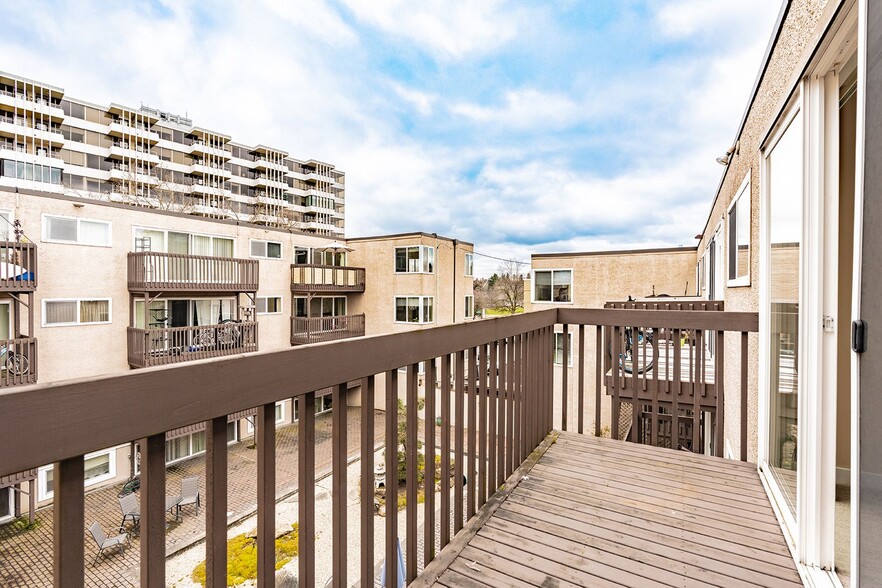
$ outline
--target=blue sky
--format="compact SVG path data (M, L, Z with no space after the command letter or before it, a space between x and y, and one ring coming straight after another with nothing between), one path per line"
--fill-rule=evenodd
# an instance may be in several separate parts
M732 142L780 5L776 0L650 0L510 2L502 0L370 0L257 0L253 1L53 2L0 0L0 20L10 23L0 41L0 69L61 86L71 95L99 103L144 104L189 115L197 125L231 134L237 141L275 145L299 158L328 160L347 173L347 236L422 230L474 242L479 253L528 261L530 252L571 251L692 244L702 226L723 168L714 161ZM479 274L492 273L498 262L480 256L476 261Z

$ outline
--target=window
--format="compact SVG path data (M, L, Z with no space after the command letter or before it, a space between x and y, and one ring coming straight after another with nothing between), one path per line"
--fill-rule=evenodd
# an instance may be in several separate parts
M279 296L258 296L256 302L256 310L257 314L280 314L282 311L282 298Z
M534 302L571 302L572 270L538 270L534 272Z
M750 264L750 213L751 207L750 188L750 174L748 173L730 207L728 213L728 283L729 287L740 286L746 286L750 284L749 268Z
M39 164L28 163L19 165L14 161L10 160L3 160L0 169L0 176L29 180L46 183L61 184L61 178L62 172L61 168L56 168ZM46 153L36 153L39 155L46 155Z
M281 259L282 257L282 244L279 242L259 240L250 240L250 254L252 258Z
M111 324L111 299L79 299L43 300L43 326L81 325L92 324Z
M111 222L57 216L43 215L43 240L49 242L68 243L84 245L110 247L111 243Z
M301 247L294 247L294 263L297 264L301 264L301 265L310 263L310 252L309 248Z
M115 448L86 455L84 459L84 487L88 487L113 478L116 476ZM54 466L46 466L38 470L38 499L42 501L52 498L54 494Z
M473 318L474 314L474 295L465 295L465 318Z
M433 311L434 301L434 297L428 296L412 296L408 297L395 297L395 322L402 323L430 323L434 321Z
M275 402L275 424L285 424L285 418L284 401ZM246 431L249 435L254 433L254 423L257 416L255 416L246 418Z
M144 250L180 254L209 256L230 258L234 256L235 243L232 238L198 234L169 231L157 228L134 227L135 250ZM173 270L169 273L173 274L177 272Z
M421 246L395 247L395 273L434 273L435 261L435 247L427 246L419 245Z
M13 501L14 493L10 487L0 489L0 522L3 522L12 518L13 518L15 511Z
M465 253L465 271L464 275L467 277L472 277L474 268L474 254L470 253Z
M310 299L303 297L294 297L294 316L302 318L307 317L325 317L342 316L346 315L347 300L345 296L315 296Z
M563 333L554 333L554 365L561 365L563 356ZM567 333L567 343L568 347L567 352L567 365L572 368L573 362L573 333Z

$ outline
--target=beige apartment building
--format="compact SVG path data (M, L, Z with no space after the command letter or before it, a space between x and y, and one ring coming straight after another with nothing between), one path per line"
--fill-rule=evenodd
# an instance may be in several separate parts
M142 368L349 338L460 322L466 319L466 296L471 297L471 244L420 233L344 240L344 174L324 162L295 160L280 150L236 144L228 136L199 129L185 118L144 108L100 107L64 96L62 89L0 73L0 376L0 388L106 375ZM28 508L30 496L38 508L53 499L52 469L48 466L0 479L0 524ZM138 469L133 443L98 451L87 457L86 484L90 489L127 479ZM204 426L195 426L167 433L166 462L174 463L205 451ZM233 442L253 435L253 411L229 416L228 438ZM277 403L277 423L286 424L298 419L299 407L287 400ZM316 413L331 411L330 389L316 392ZM352 389L352 403L358 399L357 386ZM33 492L13 492L31 485Z

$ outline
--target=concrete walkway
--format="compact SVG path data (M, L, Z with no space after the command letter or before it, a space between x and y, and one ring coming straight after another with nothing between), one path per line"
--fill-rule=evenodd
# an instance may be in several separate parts
M36 529L16 533L11 525L0 526L0 588L52 587L52 506L36 512ZM248 438L229 447L228 488L229 523L233 524L251 515L256 510L256 451ZM111 588L139 585L139 537L134 537L124 555L114 552L102 558L93 567L92 562L97 549L88 531L84 529L86 585ZM277 451L276 468L277 496L286 497L296 491L298 455L297 440L298 424L278 428L276 437ZM88 493L85 498L85 520L87 525L97 520L107 533L118 527L121 519L117 496L122 485L116 484ZM203 508L196 514L194 505L183 508L183 522L177 522L169 515L170 526L167 535L167 549L170 556L204 538L205 521ZM332 445L331 414L325 414L316 418L315 460L318 477L331 469ZM204 497L205 470L204 458L199 456L168 467L166 494L179 494L181 478L199 475ZM358 454L361 428L360 408L349 408L347 418L349 455ZM383 412L375 412L376 439L381 442Z

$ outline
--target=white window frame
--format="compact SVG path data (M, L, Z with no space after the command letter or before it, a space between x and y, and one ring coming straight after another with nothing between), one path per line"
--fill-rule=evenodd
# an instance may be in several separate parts
M8 224L0 219L0 226L3 234L0 234L0 240L13 241L14 239L14 210L8 209L0 208L0 215L5 215L8 220Z
M98 219L82 218L63 215L45 213L41 215L42 235L42 241L47 243L68 244L92 247L100 247L111 248L113 245L112 226L111 222ZM68 240L52 239L48 237L48 224L47 219L54 218L69 220L73 220L77 222L77 239L72 241ZM93 223L107 225L108 242L105 244L100 244L84 243L80 242L80 225L83 221Z
M436 310L434 306L434 296L420 296L396 295L393 300L393 322L396 324L409 324L413 325L420 324L434 324L435 320ZM397 300L401 298L407 299L412 298L416 298L420 301L418 303L419 313L419 321L415 322L409 321L401 321L397 320ZM429 298L432 302L432 321L426 321L424 315L424 301Z
M286 423L285 401L276 401L275 406L278 411L279 417L275 421L275 425L281 425ZM246 418L246 434L253 434L255 429L254 424L253 418Z
M249 239L249 258L272 260L284 260L284 247L282 242L278 241L263 239ZM279 257L269 257L266 253L268 250L268 243L278 244L280 253ZM265 246L265 255L253 255L252 244L256 242L263 243Z
M568 331L567 367L573 367L573 333ZM557 357L558 341L560 337L562 347L563 339L563 332L555 332L554 335L553 361L553 365L562 365L562 362L556 362Z
M474 309L474 295L465 295L465 299L464 314L465 318L474 318L475 314ZM470 307L469 302L472 302Z
M257 296L255 302L255 309L256 315L274 315L283 314L283 297L280 295L269 295L267 296ZM277 298L279 301L278 307L279 311L269 312L267 311L261 312L257 310L258 306L257 305L258 301L262 300L266 301L273 298Z
M47 328L58 327L97 325L103 325L112 324L113 317L112 314L112 298L108 297L84 297L82 298L69 298L47 299L42 300L42 306L41 326ZM47 313L47 304L53 302L77 302L77 321L64 323L46 323ZM79 322L80 310L80 303L85 301L107 301L108 305L108 321Z
M298 250L304 250L306 253L307 260L305 264L300 265L307 265L312 264L314 260L313 255L313 251L311 247L307 246L302 246L296 245L292 247L292 264L298 264L296 257Z
M531 302L541 304L573 304L574 292L573 283L574 285L574 268L544 268L531 270ZM570 274L570 281L569 288L570 290L569 301L539 300L536 299L536 285L537 287L536 276L537 273L548 272L552 273L552 293L554 286L554 272L561 272L567 270Z
M394 248L393 265L395 274L435 274L437 267L437 249L433 246L418 244L420 245L411 245L397 246ZM397 270L397 254L399 249L409 249L412 248L419 248L418 268L421 268L417 271L410 271L409 269L402 271ZM429 249L432 251L432 271L425 271Z
M726 231L727 256L725 269L727 280L727 287L737 287L750 286L751 282L750 273L751 260L753 249L750 237L751 233L751 175L749 170L727 210ZM747 204L748 246L747 254L748 260L746 274L731 278L730 273L730 265L732 261L732 255L736 256L736 269L737 267L737 250L731 247L731 220L741 204ZM735 245L737 249L737 234L735 235Z
M474 253L466 253L465 256L465 274L464 272L465 277L473 277L474 271Z
M86 488L112 479L116 477L116 453L118 446L113 448L101 450L85 455L83 459L84 465L86 460L103 455L109 455L109 473L84 481L84 488ZM38 468L38 494L37 498L40 502L54 498L54 491L48 492L46 488L47 477L46 474L49 470L53 469L54 465L51 465Z
M5 517L0 517L0 523L4 523L15 519L15 506L16 492L13 486L7 487L9 496L8 501L9 510L10 514Z
M236 255L236 237L219 234L199 233L183 230L176 230L159 227L144 225L134 225L132 228L132 252L137 245L136 236L138 230L143 230L163 233L164 237L163 249L161 251L157 250L152 250L156 252L167 252L168 244L168 233L171 232L183 234L187 234L191 239L191 245L193 237L206 237L211 238L212 256L216 256L215 245L215 239L223 239L232 241L234 256Z

